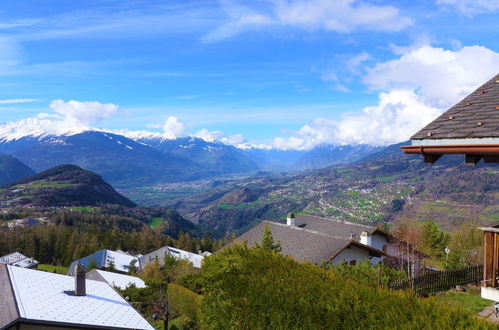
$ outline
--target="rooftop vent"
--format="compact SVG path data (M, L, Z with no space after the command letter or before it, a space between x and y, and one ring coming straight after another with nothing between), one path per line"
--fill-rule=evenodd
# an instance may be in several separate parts
M293 213L288 213L287 218L287 225L290 226L294 226L296 225L295 218L295 214Z
M85 275L86 271L85 267L81 264L77 264L75 267L75 272L74 270L75 276L75 288L74 295L77 296L85 296L86 294L86 290Z

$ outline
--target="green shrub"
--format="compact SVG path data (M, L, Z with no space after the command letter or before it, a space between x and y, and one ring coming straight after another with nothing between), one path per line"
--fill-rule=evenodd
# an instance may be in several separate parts
M350 280L337 278L332 272L307 263L299 263L288 257L258 249L249 249L242 246L241 245L206 258L203 267L203 284L204 296L202 306L202 324L207 329L421 329L425 328L440 329L481 329L494 328L491 324L475 319L473 315L459 310L437 304L431 300L427 301L401 293L366 285Z
M202 296L199 295L188 289L176 284L168 284L168 298L172 305L176 311L190 320L197 324L199 323L200 309L202 300Z
M342 262L336 265L326 265L325 268L331 270L338 279L350 279L363 284L371 286L378 286L387 287L393 281L407 279L407 274L403 271L399 271L387 266L382 262L377 263L375 266L372 266L370 261L366 260L365 262L361 262L354 266L347 264L346 262Z

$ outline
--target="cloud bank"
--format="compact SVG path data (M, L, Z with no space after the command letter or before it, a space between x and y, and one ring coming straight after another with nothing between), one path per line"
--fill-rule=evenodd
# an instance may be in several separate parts
M264 27L276 26L296 28L308 31L323 30L347 33L359 30L383 31L390 32L399 31L411 25L413 20L400 14L399 9L393 6L372 4L366 1L352 0L274 0L264 1L262 8L253 8L243 5L236 1L224 0L220 1L223 11L228 15L228 20L217 28L206 35L203 40L209 42L217 41L229 38L248 30L260 29Z
M366 74L362 80L372 91L379 91L377 105L345 114L341 120L335 121L324 118L317 118L297 131L290 132L284 137L279 137L274 140L274 147L286 149L308 149L321 144L358 144L387 145L408 140L412 134L430 122L437 116L481 85L499 71L499 54L487 48L478 46L464 47L456 51L428 46L424 46L410 50L396 59L380 63L366 69Z

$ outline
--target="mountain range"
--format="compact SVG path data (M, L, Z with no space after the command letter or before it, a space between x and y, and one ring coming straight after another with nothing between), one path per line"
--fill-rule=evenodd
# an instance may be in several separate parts
M42 171L61 164L74 164L99 174L107 181L118 187L148 186L160 183L188 181L240 174L248 175L261 170L280 172L287 171L292 172L302 170L319 168L335 164L343 164L357 160L380 149L366 145L354 146L339 146L323 145L307 151L251 148L241 149L218 142L211 142L195 137L168 139L159 134L133 134L125 132L108 132L96 130L86 130L56 134L35 130L30 131L16 128L5 132L0 132L0 153L9 154L17 158L36 171Z

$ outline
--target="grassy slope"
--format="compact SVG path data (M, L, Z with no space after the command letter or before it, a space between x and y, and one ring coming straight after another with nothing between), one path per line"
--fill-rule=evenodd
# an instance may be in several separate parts
M57 266L45 264L39 264L38 267L39 270L41 270L54 273L66 275L68 272L68 267L61 266Z
M437 295L433 298L437 303L460 308L470 313L477 314L487 307L491 306L493 303L492 301L481 298L479 289L473 288L465 292L457 292L452 290Z

